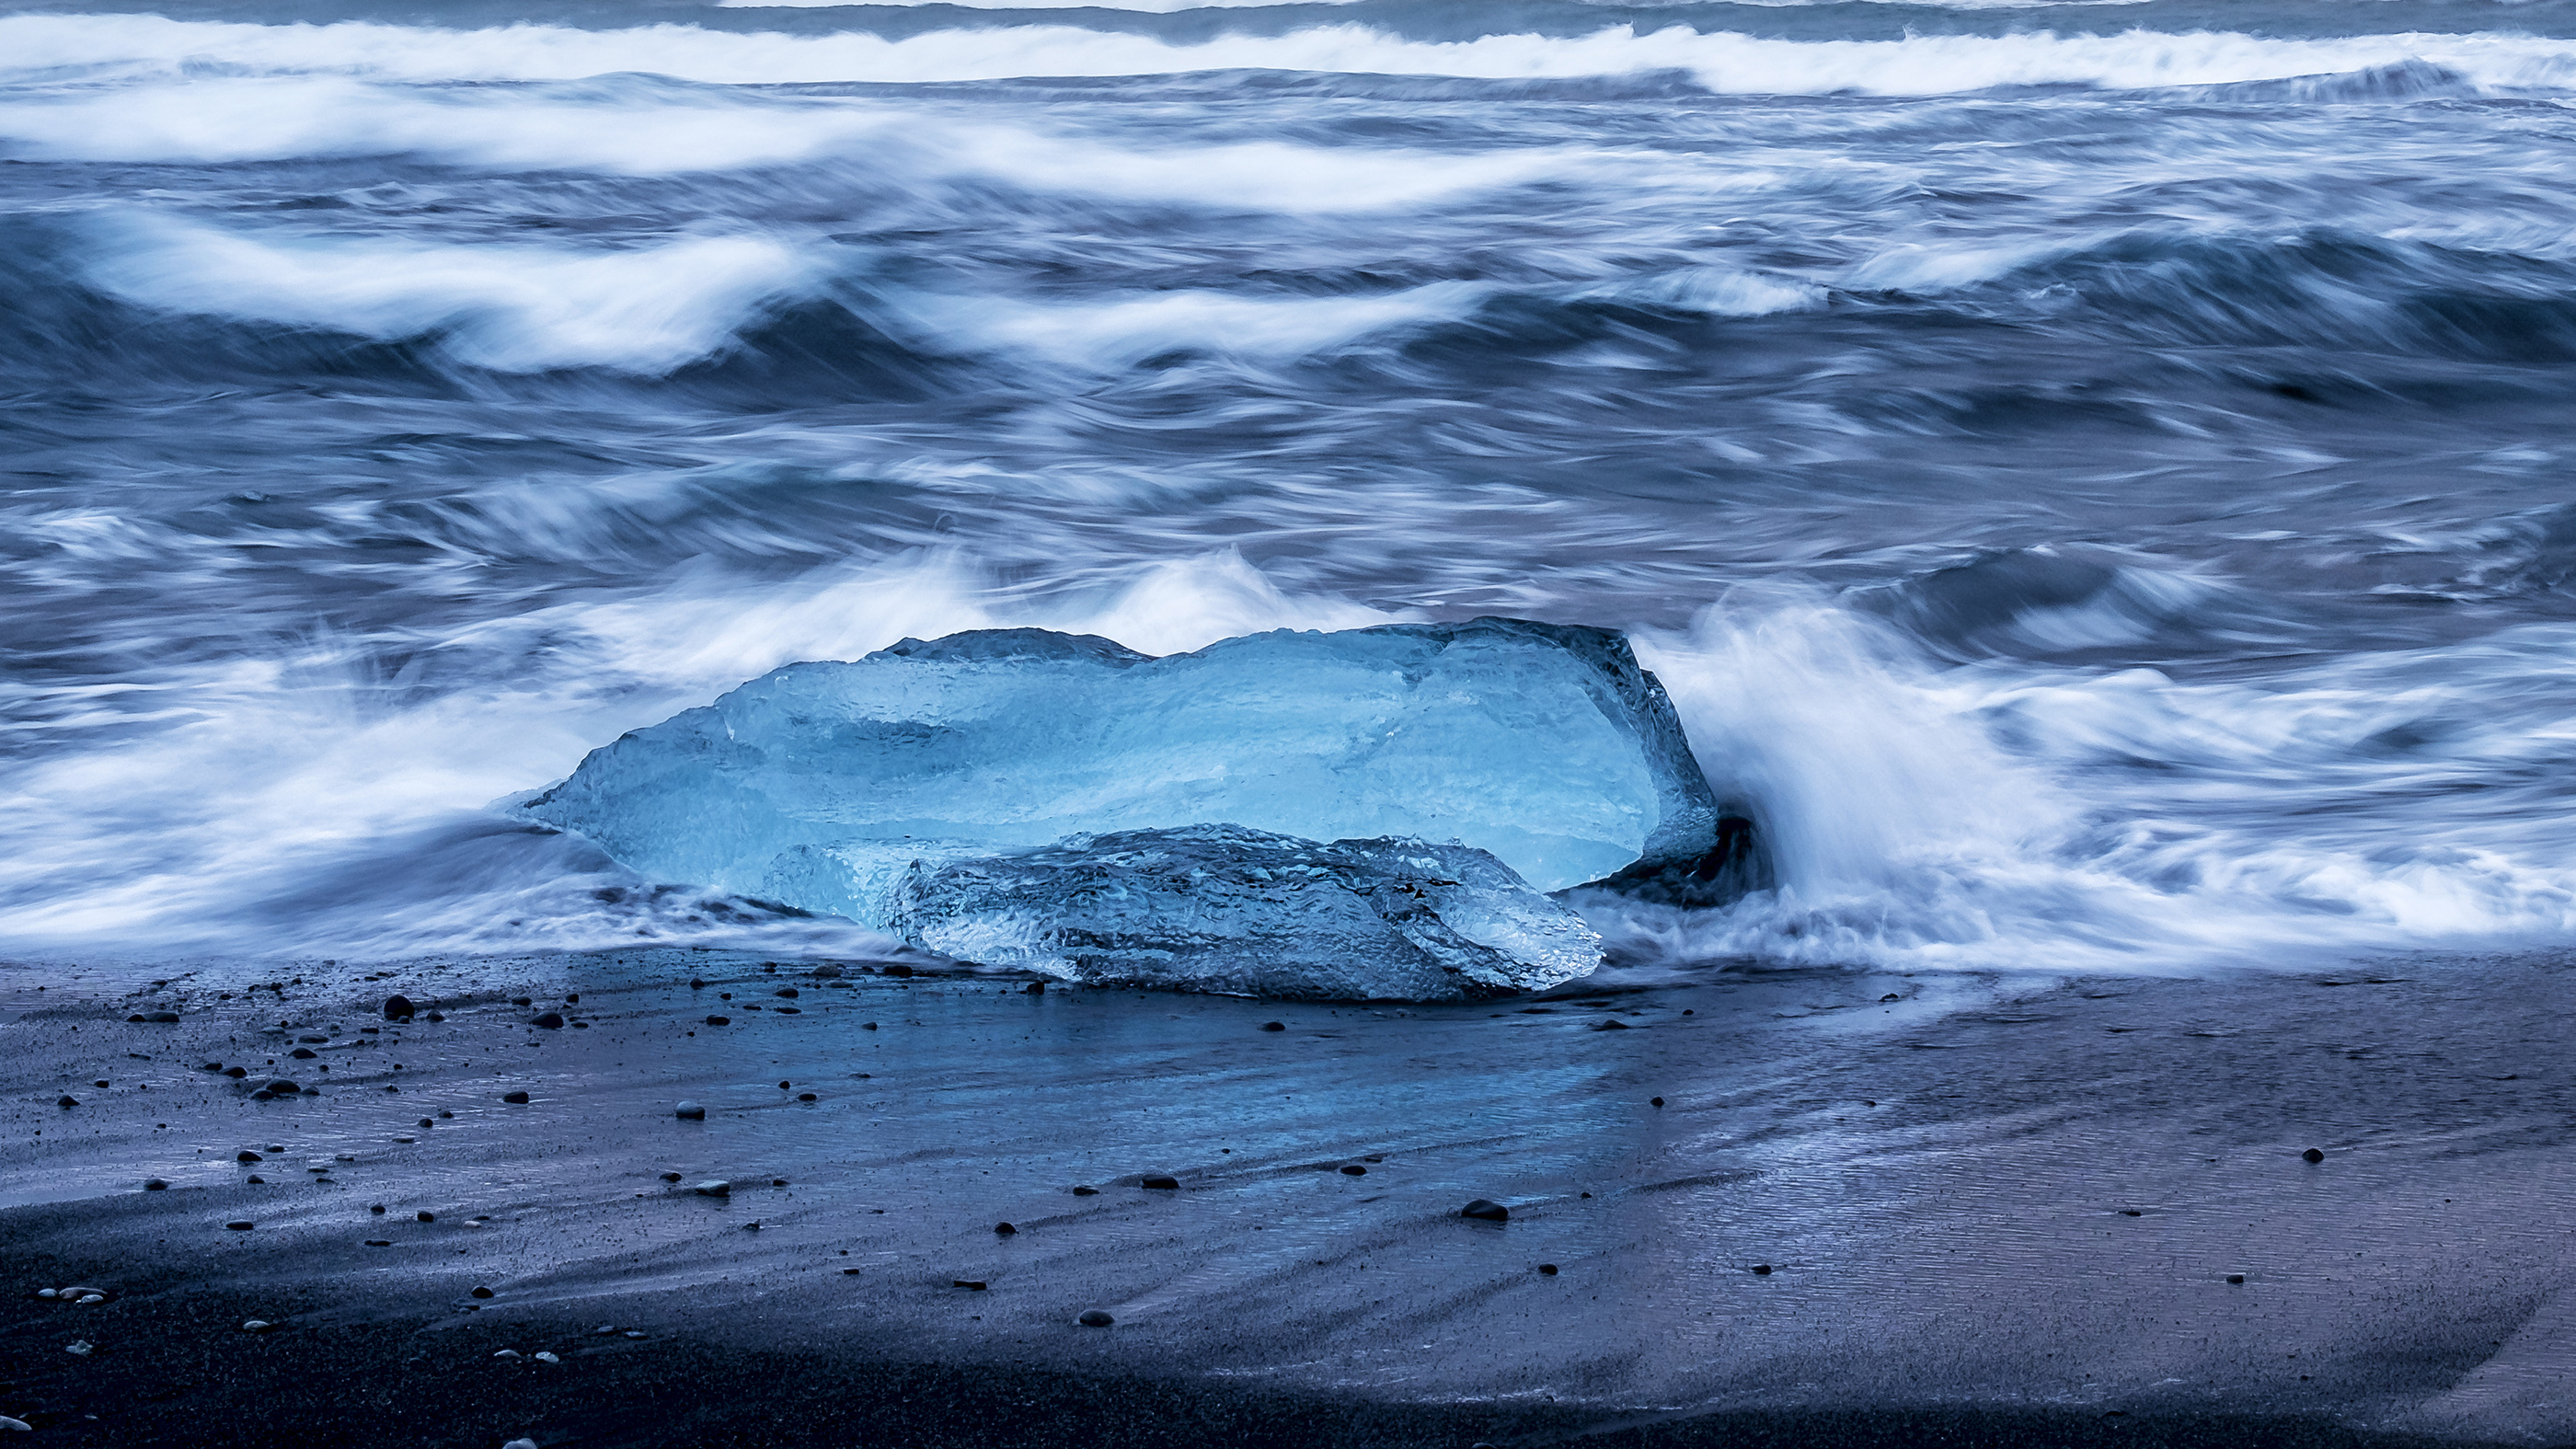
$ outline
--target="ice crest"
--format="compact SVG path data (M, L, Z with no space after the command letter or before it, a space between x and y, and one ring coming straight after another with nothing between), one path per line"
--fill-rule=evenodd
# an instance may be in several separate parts
M524 806L526 815L587 836L623 864L657 877L758 895L883 927L889 886L914 859L957 859L1049 844L1073 835L1225 823L1311 841L1413 837L1485 850L1541 892L1606 877L1640 860L1693 859L1716 845L1717 806L1662 688L1614 631L1489 618L1325 633L1280 631L1227 640L1192 653L1152 658L1099 638L1028 629L981 631L899 644L854 662L796 663L591 753L571 777Z
M911 864L892 886L888 928L911 943L957 958L1044 972L1079 981L1330 999L1445 1000L1542 989L1590 972L1600 959L1600 940L1576 913L1530 890L1509 868L1482 850L1399 838L1316 842L1223 823L1076 836L1056 844L992 856Z

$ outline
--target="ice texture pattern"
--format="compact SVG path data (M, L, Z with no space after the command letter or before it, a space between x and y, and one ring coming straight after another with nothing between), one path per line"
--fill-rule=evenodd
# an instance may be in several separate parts
M1398 838L1317 842L1225 824L1199 824L1176 829L1115 832L974 859L915 863L895 883L888 927L913 945L982 964L1035 970L1075 981L1326 999L1454 1000L1544 989L1590 972L1600 962L1601 940L1574 911L1531 890L1512 870L1483 850Z
M1716 844L1717 806L1664 691L1615 631L1501 618L1329 632L1279 631L1229 639L1194 652L1153 658L1102 638L1031 629L983 630L899 643L853 662L796 663L590 753L571 777L522 806L527 816L587 836L623 864L652 876L743 892L885 928L915 860L932 867L1089 835L1224 823L1311 842L1410 837L1486 852L1542 893L1608 876L1639 861L1697 859Z

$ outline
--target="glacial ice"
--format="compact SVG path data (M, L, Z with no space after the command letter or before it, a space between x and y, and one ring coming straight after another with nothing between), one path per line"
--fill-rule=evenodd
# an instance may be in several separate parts
M646 873L889 925L893 891L915 862L962 861L1089 834L1225 823L1314 842L1409 837L1485 850L1542 893L1609 876L1638 862L1696 860L1717 844L1718 808L1661 687L1615 631L1487 617L1463 623L1393 625L1331 633L1280 631L1227 640L1195 652L1153 659L1105 639L1030 629L985 630L898 644L857 661L792 664L592 752L569 778L521 807L528 816L585 835L622 863Z
M888 930L944 955L1086 981L1330 999L1444 1000L1543 989L1587 973L1600 961L1600 939L1572 910L1534 892L1486 851L1409 839L1340 840L1325 844L1223 823L1076 836L1054 844L977 858L912 863L892 885Z

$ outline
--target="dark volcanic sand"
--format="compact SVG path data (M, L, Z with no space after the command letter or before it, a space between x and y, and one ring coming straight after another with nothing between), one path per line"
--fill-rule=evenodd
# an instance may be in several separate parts
M2576 1439L2569 1011L2576 975L2555 959L2428 961L2352 975L2035 983L1777 973L1451 1009L1334 1007L854 974L846 988L713 952L408 967L381 981L310 965L285 992L22 990L0 1031L5 1379L0 1410L82 1443L539 1445L1555 1442L2344 1444L2404 1435L2544 1444ZM290 1075L325 1094L260 1103L203 1061ZM398 1028L366 1010L396 989L449 1017ZM86 1308L32 1296L77 1282L115 1295ZM1456 1217L1478 1195L1512 1205L1506 1225ZM590 1027L528 1027L547 1008Z

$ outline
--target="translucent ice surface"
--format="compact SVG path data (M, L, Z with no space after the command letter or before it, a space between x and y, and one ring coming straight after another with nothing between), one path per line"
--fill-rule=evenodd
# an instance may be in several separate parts
M1589 972L1600 960L1600 940L1575 912L1529 889L1510 869L1483 850L1404 839L1342 840L1326 844L1221 823L1071 837L1053 845L976 858L911 864L894 884L887 927L913 943L958 958L1037 970L1076 980L1298 997L1439 1000L1545 988Z
M569 779L529 801L527 815L583 834L636 870L890 925L893 889L915 862L960 861L1085 835L1225 823L1314 842L1411 836L1488 852L1541 892L1608 876L1637 861L1696 859L1716 844L1717 809L1662 688L1612 631L1487 617L1464 623L1395 625L1332 633L1282 631L1227 640L1193 653L1151 658L1104 639L1034 630L986 630L899 644L856 661L793 664L591 753Z

